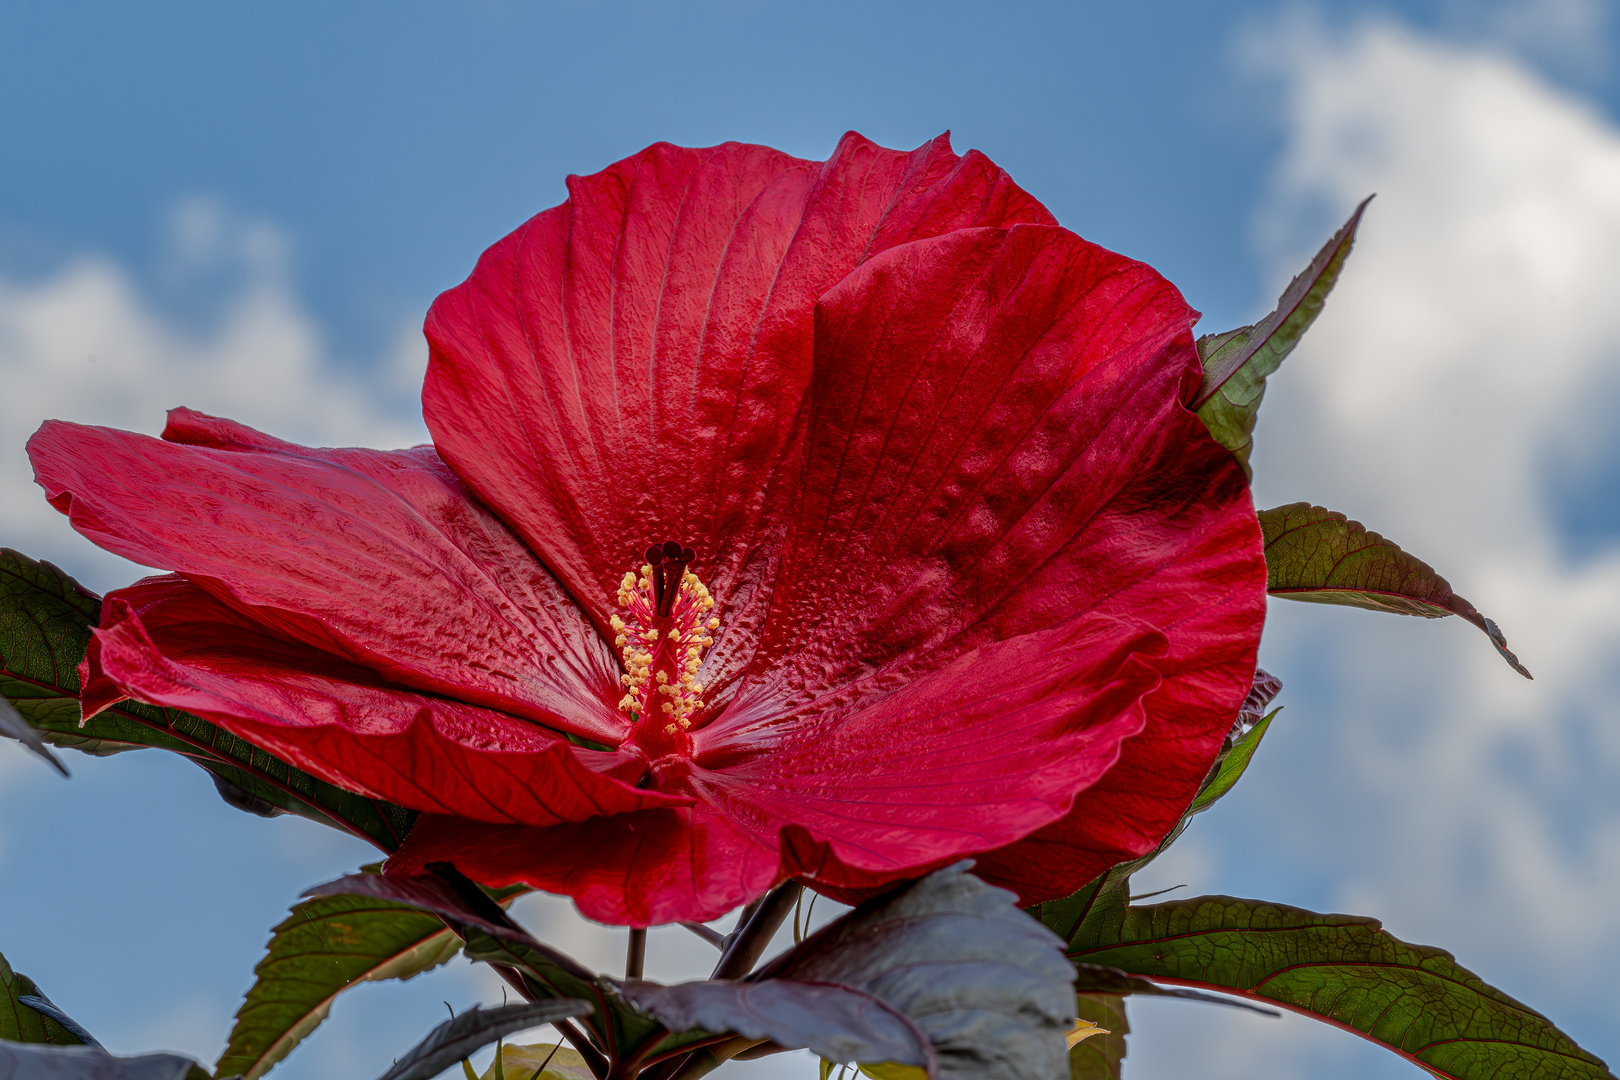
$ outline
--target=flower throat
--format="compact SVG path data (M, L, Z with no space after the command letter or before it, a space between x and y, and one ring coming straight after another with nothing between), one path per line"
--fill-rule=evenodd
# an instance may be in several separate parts
M650 722L661 726L665 735L673 735L691 730L694 714L703 708L703 685L695 679L705 650L715 641L709 633L719 627L719 619L710 615L715 603L705 585L688 568L696 556L694 549L669 541L649 547L639 573L626 573L619 586L618 601L625 615L610 618L625 671L620 681L627 691L617 707L629 714L633 723Z

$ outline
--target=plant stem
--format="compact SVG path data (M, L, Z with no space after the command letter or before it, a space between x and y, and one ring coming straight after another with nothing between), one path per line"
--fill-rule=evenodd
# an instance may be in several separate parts
M430 863L427 869L445 881L472 912L489 922L516 931L525 941L534 942L533 938L478 886L448 862ZM579 1053L594 1077L606 1078L610 1067L607 1059L574 1024L567 1020L558 1020L551 1024ZM491 967L528 1001L540 1000L520 971L514 966L490 963ZM463 929L451 919L441 915L449 927L460 936L465 937Z
M647 938L647 930L643 928L631 928L629 932L625 970L625 979L640 978L644 972Z
M670 1080L694 1080L707 1074L743 1052L770 1041L738 1036L718 1045L696 1052L689 1057L678 1071L672 1074Z
M794 881L788 881L773 889L763 900L747 922L734 937L711 976L712 979L735 979L747 975L755 966L774 935L793 908L802 890L802 885Z
M725 936L700 923L688 922L681 922L680 926L718 948L723 952L726 948L727 940Z
M582 1057L594 1077L601 1078L607 1077L609 1070L608 1060L590 1041L587 1036L568 1020L554 1021L552 1025L561 1034Z

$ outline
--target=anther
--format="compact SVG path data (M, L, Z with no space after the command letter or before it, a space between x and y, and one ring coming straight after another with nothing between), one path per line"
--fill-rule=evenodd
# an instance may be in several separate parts
M619 601L623 611L609 619L616 647L620 650L625 674L620 681L627 691L619 705L636 722L663 713L679 732L691 729L696 715L706 707L699 696L705 687L695 679L705 650L715 642L712 634L719 626L719 619L711 615L716 603L701 580L689 569L697 557L694 549L670 540L645 548L645 562L619 583Z

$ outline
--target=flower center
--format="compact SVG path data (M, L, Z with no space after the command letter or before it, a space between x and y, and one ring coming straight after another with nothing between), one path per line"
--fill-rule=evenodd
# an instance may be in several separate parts
M702 581L687 569L696 557L692 548L671 541L649 547L639 573L625 573L617 597L625 615L610 618L625 671L620 683L628 690L617 706L637 725L645 725L640 734L645 737L651 729L673 737L692 729L693 715L703 708L703 685L695 679L705 650L714 643L710 632L720 627L719 619L710 615L715 603Z

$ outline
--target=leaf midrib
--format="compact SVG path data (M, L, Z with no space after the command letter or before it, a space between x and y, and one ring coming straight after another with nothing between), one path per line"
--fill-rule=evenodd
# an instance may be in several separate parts
M285 1044L291 1036L304 1023L324 1010L328 1010L339 994L362 982L406 953L419 949L444 935L451 935L452 931L446 927L402 949L394 952L336 988L319 1002L301 1012L294 1022L283 1027L275 1040L253 1059L250 1065L242 1072L243 1080L255 1080L284 1058L298 1043L303 1041L303 1036L296 1038L283 1054L273 1057L274 1051ZM371 913L398 909L383 907L354 910L358 912ZM360 953L341 953L333 950L331 956L366 956ZM276 1001L263 1002L263 1007L275 1007ZM300 958L289 957L288 962Z
M1154 975L1154 982L1207 990L1230 995L1251 998L1275 1005L1342 1029L1387 1049L1431 1073L1453 1080L1457 1080L1455 1074L1442 1072L1435 1066L1421 1060L1418 1056L1436 1046L1457 1043L1492 1043L1520 1048L1542 1054L1559 1057L1584 1066L1607 1069L1600 1059L1563 1050L1547 1049L1501 1039L1475 1039L1463 1038L1436 1040L1414 1052L1383 1041L1364 1031L1336 1018L1290 1002L1245 990L1198 980Z

